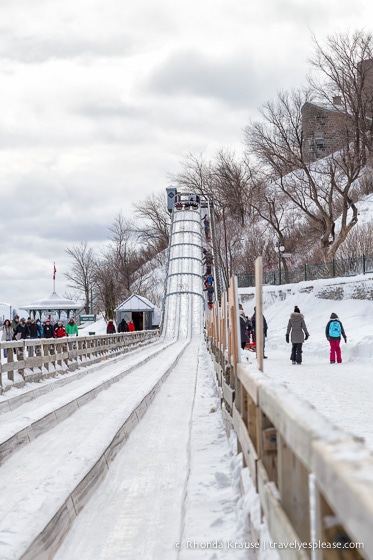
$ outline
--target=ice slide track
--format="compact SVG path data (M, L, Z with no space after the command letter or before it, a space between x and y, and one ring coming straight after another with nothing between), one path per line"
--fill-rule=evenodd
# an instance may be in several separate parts
M84 377L71 375L68 384L55 383L55 388L48 393L0 415L0 489L2 498L0 508L0 559L52 559L75 519L105 477L114 458L123 449L131 431L140 421L169 375L176 372L179 360L186 360L190 365L198 354L197 335L201 332L204 303L201 278L202 256L199 213L185 212L173 221L170 248L170 262L165 301L165 317L163 333L159 341L126 355L123 359L108 360L101 368L94 366L90 368L92 372Z

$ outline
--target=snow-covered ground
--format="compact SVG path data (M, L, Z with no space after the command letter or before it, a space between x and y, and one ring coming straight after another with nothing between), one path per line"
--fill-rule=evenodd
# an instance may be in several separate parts
M287 386L289 390L316 407L319 412L345 431L364 438L368 446L373 450L373 409L371 405L373 390L373 323L373 273L355 277L313 281L281 286L267 286L263 287L264 315L268 324L268 336L266 340L266 354L269 358L264 361L264 373L273 379ZM303 345L303 362L301 366L292 365L290 359L291 344L286 344L285 335L289 317L296 304L304 316L310 337ZM341 340L342 356L342 364L329 364L329 344L325 335L325 327L330 318L331 313L336 313L342 322L347 336L347 345ZM239 293L247 316L253 315L255 301L255 289L240 288ZM252 358L250 352L244 351L243 360ZM357 299L363 295L368 299Z
M105 478L77 518L55 557L59 560L103 559L108 560L134 560L140 558L152 560L216 560L252 558L252 552L245 548L251 541L247 525L248 497L240 499L241 457L236 455L234 434L228 442L223 425L213 366L200 329L201 297L195 293L203 287L190 275L180 284L175 269L175 286L169 288L169 293L181 289L172 300L167 319L168 344L172 344L176 328L183 341L191 340L186 352L168 378L108 470ZM373 414L371 404L373 388L373 329L371 323L373 312L373 274L351 279L322 280L278 287L264 286L264 314L269 326L264 374L286 386L301 399L309 401L321 414L346 431L365 438L368 446L373 449ZM109 390L101 393L58 426L61 439L71 447L60 462L54 454L58 449L55 432L43 432L36 440L37 446L16 451L0 468L0 491L3 497L12 487L11 504L4 501L0 514L0 543L6 553L1 559L16 559L24 533L21 528L30 528L29 517L42 526L47 514L44 499L72 483L70 465L85 464L89 455L99 454L105 432L112 429L112 421L101 421L103 412L119 423L119 409L142 400L152 377L156 378L171 350L167 353L146 363L112 386L113 400L111 405ZM22 408L0 416L0 433L9 430L8 418L15 423L26 423L44 407L52 406L53 399L61 402L84 381L78 380L51 393ZM293 366L289 359L291 346L285 343L286 325L295 305L299 306L311 336L304 346L302 366ZM325 326L334 311L342 321L348 338L347 344L342 343L343 363L331 365L329 361L329 345L325 337ZM240 299L248 316L252 315L255 303L254 289L239 289ZM104 363L98 375L110 376L120 369L118 359ZM32 388L33 383L23 389L12 389L0 397L3 401ZM102 320L85 328L100 334L106 331L106 323ZM262 548L259 559L277 559L277 551ZM40 470L41 463L45 474L36 484L32 475ZM241 359L254 362L254 354L243 350ZM50 458L57 464L51 470L43 462ZM194 295L192 305L187 294L189 281ZM179 268L183 259L176 257L174 266ZM53 379L33 385L54 384ZM136 381L136 371L141 377L143 385ZM190 254L190 260L197 263L199 258ZM269 538L263 525L262 538ZM130 362L136 356L126 356L125 361ZM80 418L81 428L75 429Z

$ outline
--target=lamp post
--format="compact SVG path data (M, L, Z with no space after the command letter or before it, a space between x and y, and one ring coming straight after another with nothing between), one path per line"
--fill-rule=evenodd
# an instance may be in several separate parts
M285 248L282 244L281 245L279 240L278 243L275 248L275 249L278 253L279 257L279 284L280 286L282 282L281 271L281 267L282 253L284 252Z

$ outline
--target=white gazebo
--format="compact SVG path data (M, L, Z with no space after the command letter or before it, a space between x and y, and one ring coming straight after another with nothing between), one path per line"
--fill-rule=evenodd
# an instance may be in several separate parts
M53 320L68 319L71 315L75 315L77 310L81 310L82 305L72 300L59 296L55 291L47 298L35 301L31 303L20 306L21 309L27 311L28 315L43 320L49 316Z
M133 321L136 330L150 330L159 326L160 318L159 312L155 305L153 304L145 297L133 294L115 309L116 315L116 323L119 324L123 318L127 321Z

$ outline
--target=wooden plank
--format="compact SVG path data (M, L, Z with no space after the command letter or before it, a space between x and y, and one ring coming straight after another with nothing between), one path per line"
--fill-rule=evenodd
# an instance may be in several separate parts
M237 375L245 389L255 403L258 404L259 400L259 388L266 379L261 372L257 370L255 366L251 366L247 364L237 364Z
M312 443L314 439L323 439L327 433L330 441L343 441L346 437L342 431L330 424L330 422L324 418L310 405L306 402L299 399L292 394L284 387L280 385L276 386L262 383L259 389L259 404L262 411L271 421L285 441L303 463L308 470L311 471L313 462L313 450Z
M304 542L311 542L310 525L310 509L309 486L309 473L290 448L286 444L279 434L278 436L278 486L281 496L282 507L288 516L295 530Z
M242 420L236 407L234 405L233 410L233 425L240 443L241 449L244 457L245 463L248 468L254 484L256 487L257 481L257 472L256 465L258 458L256 451L250 438L246 427Z
M263 371L263 343L264 345L263 336L264 338L263 329L263 320L262 297L262 273L263 275L262 257L257 257L255 261L255 275L256 297L256 311L255 315L256 323L255 329L256 345L257 350L256 355L258 367L259 371Z
M240 332L239 327L238 307L237 290L237 277L234 275L231 279L228 291L228 312L229 316L228 325L228 356L229 362L233 369L234 374L236 374L236 367L240 360L239 358L240 344L240 337L238 336Z
M234 389L232 389L223 379L222 386L224 399L232 410L235 393Z
M276 543L276 549L281 559L286 560L309 560L309 557L305 550L296 548L295 543L302 542L290 522L284 510L281 505L279 493L276 489L275 485L268 480L266 471L261 460L258 460L257 465L259 495L267 526L272 539L272 546L274 549Z
M342 442L332 443L323 440L313 442L314 453L313 458L314 471L318 487L351 538L355 542L364 543L364 548L361 552L365 558L373 558L373 455L366 447L359 442L350 439Z

